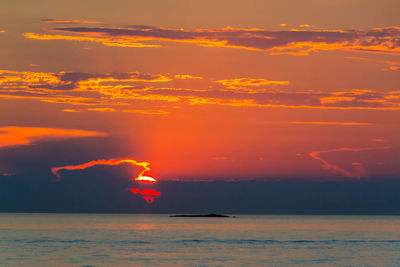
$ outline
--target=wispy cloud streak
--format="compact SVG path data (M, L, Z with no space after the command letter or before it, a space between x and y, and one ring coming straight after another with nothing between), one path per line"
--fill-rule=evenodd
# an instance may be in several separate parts
M62 178L60 174L58 173L62 170L81 170L93 167L99 165L115 166L118 165L126 163L126 164L130 164L134 166L139 166L143 168L143 169L136 178L133 178L133 180L137 179L141 177L142 177L145 172L150 170L150 166L149 168L150 163L148 162L139 162L133 159L129 158L124 158L126 159L106 159L96 160L76 165L70 165L58 167L53 167L51 170L53 174L57 177L57 180L61 180Z
M329 122L311 121L291 121L290 124L295 124L314 125L329 125L348 126L369 126L373 125L373 123L363 122Z
M316 160L320 161L322 163L321 167L324 169L331 171L331 172L336 174L338 173L349 178L361 178L361 173L365 173L364 169L361 172L361 164L359 163L354 163L351 165L356 166L356 171L354 172L349 171L335 164L329 162L321 156L323 154L337 152L357 152L375 150L379 150L388 149L391 147L387 146L383 146L381 147L374 147L354 148L346 147L327 150L318 151L314 151L309 153L309 156Z

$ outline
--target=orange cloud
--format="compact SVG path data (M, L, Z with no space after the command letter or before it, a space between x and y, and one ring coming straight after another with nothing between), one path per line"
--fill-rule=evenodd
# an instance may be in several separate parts
M107 112L113 112L117 111L113 108L89 108L86 110L91 111Z
M144 114L155 115L165 115L170 113L168 111L160 110L139 110L131 109L129 110L121 110L121 112L132 113Z
M6 147L26 145L29 145L35 142L43 140L56 139L64 139L84 137L106 136L108 134L104 133L95 131L88 131L76 129L64 129L54 128L32 127L26 127L8 126L6 127L0 127L0 149Z
M161 110L146 110L128 109L119 110L112 108L89 108L86 110L90 111L107 112L116 112L135 113L141 114L158 115L164 115L169 114L169 112Z
M67 73L63 72L57 73L25 72L18 72L4 70L0 72L0 87L3 93L0 98L13 99L37 99L44 102L61 104L84 105L131 105L128 103L117 102L112 99L121 98L134 98L148 100L152 98L174 100L170 97L154 96L143 96L130 89L134 84L139 82L146 83L167 82L173 80L165 76L161 75L145 74L134 72L100 74L78 73ZM87 91L92 92L92 97L88 97L89 93L85 92L85 98L80 91ZM111 97L100 97L100 95L108 95ZM124 87L129 89L124 91Z
M113 39L103 38L89 37L77 36L55 35L41 34L29 33L25 33L24 36L29 39L44 40L63 40L78 41L82 41L95 42L100 43L106 46L129 47L161 47L161 45L150 44L146 44L135 42L131 40L121 39Z
M262 79L244 78L217 80L205 79L199 89L194 79L182 75L175 79L159 74L145 74L136 72L114 73L101 74L97 73L65 72L54 73L32 72L23 72L0 70L0 99L17 99L36 100L49 103L79 106L92 106L87 110L109 112L126 112L146 114L168 114L168 110L158 110L159 102L180 104L201 105L205 104L238 107L279 108L323 109L354 110L400 110L400 105L398 101L400 93L396 91L383 92L359 89L332 92L314 91L297 92L292 90L280 90L263 87L288 85L289 81L278 81ZM186 88L174 87L180 78L187 78L186 82L190 87ZM222 86L211 86L216 82ZM63 106L67 113L71 109ZM190 82L195 88L191 88ZM136 108L128 108L132 105ZM143 104L138 106L138 102Z
M96 160L76 165L70 165L58 167L55 167L51 169L52 173L56 176L58 181L62 179L61 174L60 176L59 171L64 170L81 170L95 166L99 165L103 165L114 166L126 163L135 166L139 166L143 168L143 169L136 178L131 179L136 180L143 176L145 172L150 170L149 165L151 164L148 162L139 162L133 159L129 158L124 158L126 159L106 159Z
M209 98L191 97L193 98L188 98L189 104L194 105L204 104L215 105L227 106L238 107L247 107L270 108L278 108L301 109L314 109L337 110L400 110L400 105L392 106L383 106L379 107L369 106L330 106L316 105L292 104L294 105L286 104L266 104L258 103L252 99L246 99L242 100L236 99L229 99Z
M290 83L287 81L275 81L263 79L242 78L238 78L236 79L217 80L216 82L221 84L229 88L233 89L250 87L265 86L287 85Z
M244 29L227 27L220 29L202 29L190 30L134 25L129 27L110 28L102 27L57 27L46 29L52 31L83 35L81 37L90 39L79 39L79 36L55 35L40 35L32 33L28 33L25 37L45 40L58 39L99 42L111 46L124 46L145 47L145 45L137 42L145 42L149 41L191 43L199 46L214 47L221 47L265 51L271 54L276 55L282 54L303 55L308 55L310 52L324 50L345 50L357 52L374 53L389 53L400 54L400 47L397 41L400 35L400 27L375 28L368 30L307 30L271 31L260 29ZM311 26L306 24L301 26Z
M40 93L38 96L26 95L22 95L4 94L0 94L0 99L16 99L33 100L37 100L43 102L57 104L81 105L87 106L106 105L118 106L129 105L128 103L116 102L111 101L106 99L90 98L85 97L63 96L52 95L44 96L46 95L40 96Z
M63 112L69 112L73 113L80 112L80 110L72 109L63 109Z
M175 75L174 78L179 79L204 79L204 78L199 76L185 75Z

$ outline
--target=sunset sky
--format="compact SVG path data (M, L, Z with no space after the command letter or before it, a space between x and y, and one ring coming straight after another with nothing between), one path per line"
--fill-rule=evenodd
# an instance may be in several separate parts
M150 163L150 175L161 181L314 180L323 181L397 178L400 172L400 2L396 0L282 1L183 1L178 0L142 1L49 1L23 1L3 0L0 4L0 175L6 177L51 175L51 168L79 164L102 159L120 159L127 158ZM130 166L126 175L130 178L137 176L143 169ZM74 170L76 175L85 175L86 170ZM111 173L125 167L113 167Z

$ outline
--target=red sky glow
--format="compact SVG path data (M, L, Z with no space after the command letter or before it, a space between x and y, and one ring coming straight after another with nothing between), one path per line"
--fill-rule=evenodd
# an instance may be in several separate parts
M114 1L111 8L109 1L45 1L18 1L4 0L0 5L0 173L23 173L29 169L52 173L59 181L66 170L75 172L99 165L116 166L128 163L140 172L126 178L149 188L158 181L213 181L309 179L314 180L349 180L394 178L400 171L400 28L400 1L312 1L227 1L183 1L177 0L155 1ZM157 195L133 190L151 203ZM28 158L28 151L37 155ZM142 163L133 159L146 159Z

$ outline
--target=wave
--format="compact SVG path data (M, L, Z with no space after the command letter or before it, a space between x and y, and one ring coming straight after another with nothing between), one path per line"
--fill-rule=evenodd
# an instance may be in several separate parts
M369 243L400 243L400 240L334 240L336 239L328 240L275 240L267 239L269 240L247 239L191 239L171 240L164 242L155 242L139 240L93 240L73 239L69 240L57 239L14 239L4 240L3 238L2 242L23 243L33 244L42 243L60 243L83 244L95 244L99 243L104 244L109 243L125 245L132 244L147 244L170 243L210 243L233 244L301 244L346 244Z
M84 244L94 244L99 243L103 244L108 243L132 244L150 244L152 243L147 241L133 240L121 240L117 241L113 240L91 240L73 239L69 240L59 239L9 239L7 240L3 239L2 242L23 243L33 244L40 243L63 243Z
M215 243L238 244L300 244L304 243L321 244L348 243L400 243L400 240L266 240L244 239L200 239L202 240L196 239L178 240L171 242L178 243Z

